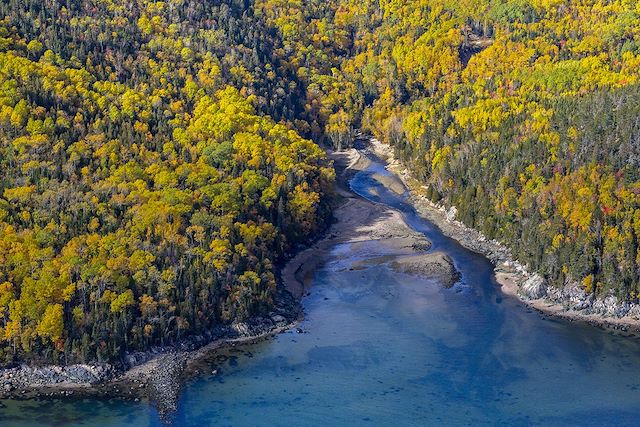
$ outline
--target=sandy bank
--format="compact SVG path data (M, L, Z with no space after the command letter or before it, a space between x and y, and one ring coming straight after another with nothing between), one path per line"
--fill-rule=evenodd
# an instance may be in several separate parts
M381 184L396 194L401 195L405 193L407 189L400 179L394 175L387 175L376 173L372 177Z
M305 250L289 261L282 272L282 279L288 290L296 297L301 297L308 292L313 272L329 259L331 250L340 244L349 243L353 252L363 251L366 245L374 241L377 247L383 246L385 256L351 261L350 269L359 269L376 264L388 263L391 268L398 272L432 278L449 287L458 280L459 276L450 259L439 253L424 253L432 245L423 234L415 231L408 226L399 212L389 207L371 202L356 195L348 189L348 182L354 173L367 168L371 162L355 148L341 152L331 153L338 175L337 179L338 191L342 199L334 209L334 221L325 238ZM396 177L377 174L373 177L383 183L393 185L399 194L403 194L407 189Z

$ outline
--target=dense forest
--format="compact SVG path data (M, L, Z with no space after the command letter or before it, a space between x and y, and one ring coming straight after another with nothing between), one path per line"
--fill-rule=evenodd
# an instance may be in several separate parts
M286 119L296 115L298 93L283 67L270 62L269 53L279 42L260 20L247 15L241 5L192 1L174 3L89 1L15 1L0 4L0 77L0 332L4 360L33 355L57 361L111 360L128 351L174 342L189 334L201 333L213 326L269 312L276 287L274 266L286 253L324 227L329 215L327 197L332 190L333 170L322 149L294 131Z
M430 199L458 207L460 220L511 247L515 256L557 286L576 281L591 293L636 300L640 294L640 105L640 6L629 0L218 0L121 1L117 0L10 0L0 3L0 288L0 336L2 361L35 355L57 361L110 360L130 351L173 342L215 326L267 312L273 304L276 262L327 225L334 172L319 144L349 147L359 128L392 145L396 154L427 188Z

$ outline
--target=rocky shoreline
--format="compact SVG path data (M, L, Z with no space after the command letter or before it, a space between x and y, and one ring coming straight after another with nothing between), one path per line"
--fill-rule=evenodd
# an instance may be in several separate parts
M192 337L174 346L161 348L154 348L146 352L138 352L127 355L120 366L109 364L79 364L63 366L30 366L25 364L0 370L0 399L27 399L77 396L86 397L90 396L128 399L133 400L147 399L156 406L161 417L175 410L179 394L184 377L193 374L191 367L196 365L200 359L217 350L225 347L254 342L282 332L295 326L301 317L301 305L281 284L278 289L275 308L268 316L255 318L245 322L221 326L204 336Z
M496 240L489 239L477 230L468 227L456 219L457 209L453 207L447 208L440 204L434 204L424 194L425 187L412 177L404 166L394 156L389 147L374 138L366 140L367 147L374 155L387 161L387 169L398 177L409 190L409 199L420 214L438 227L446 235L456 240L465 248L484 255L495 265L496 278L505 293L516 297L543 314L568 320L584 322L594 326L632 336L640 334L640 304L619 301L613 294L599 299L587 294L578 283L568 283L561 289L549 285L537 274L528 271L527 267L515 260L509 249Z

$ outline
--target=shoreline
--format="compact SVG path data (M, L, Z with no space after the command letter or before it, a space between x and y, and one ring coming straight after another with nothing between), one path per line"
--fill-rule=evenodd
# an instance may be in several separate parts
M338 200L334 210L334 219L323 237L310 246L300 252L286 263L281 272L281 278L285 287L295 298L300 299L309 292L309 275L323 263L322 257L328 254L331 247L346 239L338 234L345 230L340 229L339 224L344 223L344 218L340 218L337 214L341 209L348 209L357 196L348 189L348 182L353 175L369 166L370 162L354 149L341 152L328 151L336 166L336 191Z
M207 339L200 337L169 347L137 353L132 356L144 357L142 361L124 369L119 369L110 364L95 363L91 364L32 366L25 364L12 368L0 369L0 399L28 400L33 399L78 398L94 397L135 401L146 400L155 406L162 418L175 410L180 391L185 379L198 373L197 365L202 360L223 349L259 342L296 327L301 318L301 307L298 299L293 298L283 287L279 287L276 307L269 318L257 318L223 327L223 332L217 332L218 337L199 345ZM104 371L104 376L89 378L83 381L74 376L69 377L69 372L82 373L97 371Z
M535 299L527 299L521 295L521 286L518 281L528 280L525 277L516 273L496 270L495 272L496 280L501 287L502 292L517 299L529 307L546 316L560 319L571 322L579 322L611 332L615 332L621 335L632 337L640 335L640 320L630 317L623 317L619 318L611 317L604 317L598 314L588 314L569 309L565 305L549 300L543 298Z
M550 289L536 273L530 273L525 266L512 258L510 250L495 240L491 240L478 231L467 226L455 219L456 211L455 207L447 209L434 203L421 194L422 184L410 175L405 166L394 156L390 147L373 138L368 138L367 145L372 153L386 162L386 169L400 179L409 192L409 200L420 214L439 228L443 234L457 241L467 249L485 256L494 264L494 271L496 280L504 294L515 298L527 306L546 316L572 322L580 322L612 332L631 337L640 335L640 318L628 315L619 317L607 316L597 313L586 313L571 308L571 302L583 303L587 298L586 294L578 289L560 290ZM555 298L548 298L547 294L552 294ZM605 305L605 301L600 301L600 305Z

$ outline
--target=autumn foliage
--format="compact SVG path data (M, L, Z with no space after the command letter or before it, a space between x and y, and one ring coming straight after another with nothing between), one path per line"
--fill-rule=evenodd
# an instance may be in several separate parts
M131 351L174 342L188 335L202 333L215 326L270 312L276 288L274 265L289 251L321 230L328 218L327 197L333 183L333 170L323 151L275 116L286 117L287 96L272 95L284 78L266 70L270 65L261 61L261 70L254 70L251 48L271 41L220 26L234 24L245 31L259 23L243 22L240 11L223 5L138 2L129 9L128 3L54 2L9 3L0 7L9 16L0 23L0 302L0 342L4 359L39 355L56 361L109 360ZM38 30L29 24L40 17L42 24Z

